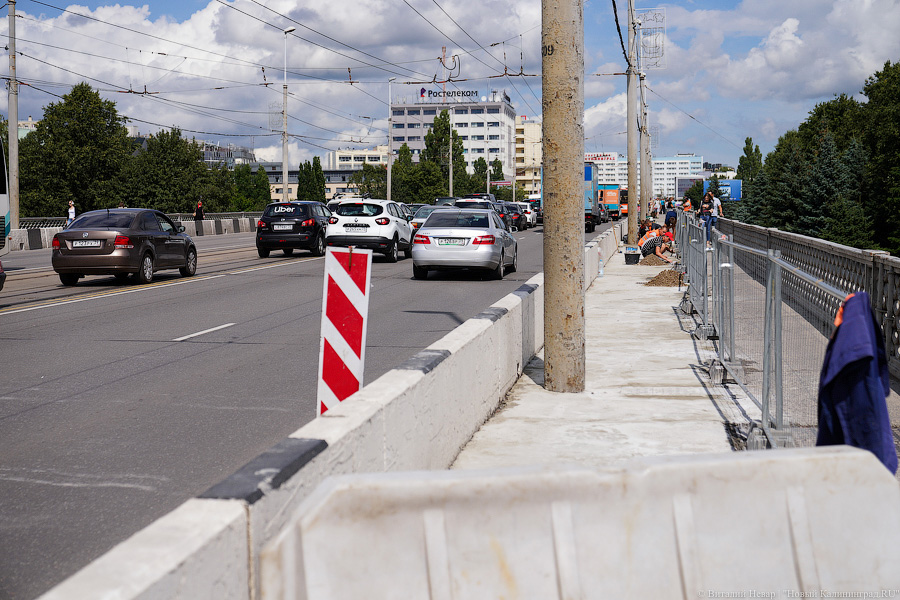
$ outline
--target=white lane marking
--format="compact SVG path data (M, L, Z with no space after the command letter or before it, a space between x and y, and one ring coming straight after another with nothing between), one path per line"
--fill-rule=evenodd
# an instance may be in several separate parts
M316 260L323 260L325 257L317 257L313 258L309 258L277 263L258 267L254 267L231 272L227 273L230 275L241 274L261 270L279 267L282 266L296 264L300 262L306 262Z
M124 291L87 296L82 298L63 300L42 305L0 312L0 315L5 315L26 312L68 304L75 303L127 294L147 291L189 283L209 280L225 276L225 274L219 275L191 278L181 281L163 284L149 284L148 286Z
M202 335L226 328L235 325L235 323L229 323L222 325L201 331L177 338L173 339L172 341L178 342L182 341Z

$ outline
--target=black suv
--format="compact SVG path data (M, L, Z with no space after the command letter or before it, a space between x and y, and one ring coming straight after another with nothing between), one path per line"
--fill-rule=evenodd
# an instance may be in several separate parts
M510 216L513 226L517 228L518 230L523 231L527 230L528 226L527 216L523 214L520 207L511 203L504 203L503 205L506 213Z
M271 250L280 249L287 255L291 255L295 249L305 249L310 251L317 257L325 254L325 232L331 212L322 203L310 201L293 201L268 204L257 223L256 244L259 256L265 258L269 256Z

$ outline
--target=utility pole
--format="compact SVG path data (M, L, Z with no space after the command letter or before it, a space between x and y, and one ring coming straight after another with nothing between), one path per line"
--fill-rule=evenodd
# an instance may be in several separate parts
M583 243L584 221L583 213L584 159L584 45L583 0L542 0L542 93L544 169L543 193L544 221L543 261L545 272L544 288L545 388L551 391L574 393L583 391L585 386L585 343Z
M392 177L391 175L393 158L392 151L392 99L391 94L393 81L397 78L389 78L388 97L388 151L386 175L386 200L391 201Z
M289 33L295 31L296 27L290 27L283 30L284 36L284 60L283 101L283 118L282 141L283 150L282 161L283 197L283 202L289 202L289 197L288 189L289 175L288 144L287 123L287 99L288 93L286 63L287 65L287 37Z
M649 218L651 197L652 176L650 160L650 146L649 129L647 113L647 107L645 95L645 78L644 73L640 73L640 92L642 116L641 122L640 141L640 163L641 213L645 218Z
M639 203L637 170L638 148L637 114L636 105L638 100L637 95L635 27L633 0L628 0L628 56L627 79L627 142L628 194L628 243L632 245L636 244L638 231L637 216Z
M8 123L8 143L9 183L10 229L19 229L19 161L18 128L18 89L16 69L15 0L10 0L8 4L9 24L9 67L10 77L8 99L9 118Z

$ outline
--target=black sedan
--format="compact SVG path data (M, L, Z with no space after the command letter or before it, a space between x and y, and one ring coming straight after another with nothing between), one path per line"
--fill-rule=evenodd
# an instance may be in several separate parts
M325 205L312 201L293 201L268 204L257 224L256 243L259 257L267 258L272 250L279 249L286 255L291 255L295 249L306 249L316 256L323 256L325 252L325 233L331 213Z
M166 269L179 269L182 276L188 277L195 275L197 264L197 249L192 239L184 232L184 226L177 226L162 212L146 209L120 208L100 210L83 213L70 225L55 235L52 241L52 265L63 285L72 286L84 275L113 275L118 279L124 279L133 273L140 283L150 283L156 271Z

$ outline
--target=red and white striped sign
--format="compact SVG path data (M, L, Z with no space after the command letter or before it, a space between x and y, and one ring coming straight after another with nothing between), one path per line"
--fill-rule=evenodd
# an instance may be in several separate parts
M319 360L319 373L317 395L319 416L360 389L363 384L370 281L371 277L372 251L351 248L328 248L325 257L325 273L323 287L323 303Z

